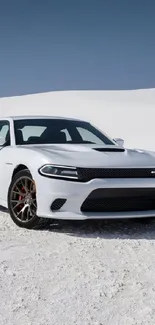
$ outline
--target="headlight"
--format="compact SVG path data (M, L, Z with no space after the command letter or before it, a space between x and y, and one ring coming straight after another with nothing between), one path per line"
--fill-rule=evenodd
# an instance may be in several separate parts
M78 179L78 175L77 171L75 167L63 166L48 164L43 166L39 169L39 173L44 176L55 178L70 179Z

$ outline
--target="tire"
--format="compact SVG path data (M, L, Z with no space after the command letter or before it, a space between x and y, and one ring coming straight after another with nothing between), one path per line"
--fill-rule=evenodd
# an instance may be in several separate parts
M28 169L24 169L26 170L19 171L13 178L8 191L8 208L11 218L16 225L23 228L32 229L43 227L48 223L48 219L44 218L41 218L36 215L37 204L36 200L36 196L35 185L31 174ZM33 191L31 191L32 185L33 187ZM30 186L30 191L29 189Z

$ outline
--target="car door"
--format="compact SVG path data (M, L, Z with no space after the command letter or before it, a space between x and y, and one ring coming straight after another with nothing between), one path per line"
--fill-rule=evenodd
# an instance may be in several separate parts
M0 145L0 201L3 200L7 200L7 196L8 188L10 181L10 175L12 174L12 170L13 166L10 164L11 154L10 149L11 151L11 143L10 128L10 124L9 120L0 120L0 139L4 139L4 142L6 143ZM3 203L1 202L0 202L1 205Z

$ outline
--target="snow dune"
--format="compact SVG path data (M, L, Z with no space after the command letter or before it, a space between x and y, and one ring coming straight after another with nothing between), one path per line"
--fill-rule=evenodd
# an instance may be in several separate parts
M155 129L154 125L155 117L155 89L150 89L146 90L122 91L68 91L52 92L30 95L26 95L17 97L3 98L0 99L0 116L13 115L38 114L63 116L76 117L89 120L107 133L112 137L120 137L124 138L126 147L143 148L151 150L155 150L155 144L154 140L155 136Z

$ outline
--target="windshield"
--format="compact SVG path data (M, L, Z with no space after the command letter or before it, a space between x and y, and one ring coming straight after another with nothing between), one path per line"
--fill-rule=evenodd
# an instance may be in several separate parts
M72 120L62 119L56 119L28 119L14 120L15 136L17 145L38 144L66 144L64 143L73 144L87 144L108 145L115 145L112 141L103 134L89 123L88 122Z

